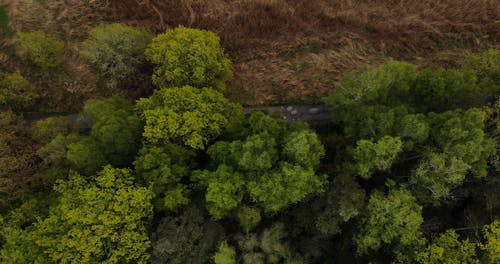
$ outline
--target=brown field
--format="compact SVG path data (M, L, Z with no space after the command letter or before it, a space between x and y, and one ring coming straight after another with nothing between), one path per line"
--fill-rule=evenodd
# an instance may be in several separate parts
M79 100L101 95L92 69L83 63L78 56L79 44L93 25L114 21L145 27L156 33L180 25L212 30L220 35L223 45L233 60L235 76L229 85L227 95L232 99L248 105L299 102L314 102L334 89L336 81L346 72L361 64L377 64L391 58L409 61L420 65L434 63L452 67L469 54L491 48L500 48L500 4L497 0L286 0L47 0L0 0L0 3L9 3L10 26L17 31L41 29L65 39L68 47L67 61L73 80L65 85L65 100L75 94L73 105ZM8 55L3 47L0 59ZM7 48L10 43L2 43Z

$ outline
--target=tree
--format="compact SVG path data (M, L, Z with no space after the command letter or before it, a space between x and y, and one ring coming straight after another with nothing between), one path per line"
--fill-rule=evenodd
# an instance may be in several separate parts
M61 64L63 55L64 43L55 37L51 35L46 34L41 31L35 31L28 33L20 33L18 47L19 51L22 55L30 60L37 66L45 70L59 66Z
M149 98L143 98L139 100L137 106L146 122L143 135L147 141L153 144L164 144L170 142L181 144L194 149L204 149L208 143L227 129L236 124L243 118L243 114L241 106L235 103L231 103L218 92L208 88L197 89L189 86L185 86L180 88L165 88L155 91L153 95Z
M422 206L418 205L416 199L404 188L394 189L389 190L387 195L377 190L371 193L366 209L365 214L361 222L361 227L359 232L355 239L358 254L366 254L373 250L377 250L381 248L383 244L397 243L401 246L409 246L422 243L419 228L423 221L422 214Z
M438 237L422 252L418 253L417 258L419 263L430 264L441 264L467 263L471 264L475 263L479 264L480 263L476 256L476 244L468 241L468 239L460 241L458 236L454 230L448 230Z
M39 96L36 86L23 77L19 71L8 74L0 74L0 106L3 106L3 108L10 108L17 111L25 110L34 105L35 101Z
M486 243L480 247L485 250L486 256L488 263L496 263L500 262L500 220L494 220L490 225L486 225L483 229L485 240L486 238Z
M93 63L97 65L102 76L108 80L108 85L112 87L122 84L130 84L138 80L142 70L148 65L144 53L152 38L152 35L144 30L117 23L112 24L100 25L94 28L90 31L88 39L83 42L83 55L89 59Z
M151 237L153 247L151 261L154 264L161 264L165 263L174 264L197 263L208 263L217 249L217 246L224 235L224 229L221 225L206 218L202 210L195 206L189 206L178 216L169 216L162 218L160 222L156 227Z
M411 91L411 96L415 102L416 107L428 112L433 111L440 112L460 108L466 109L472 107L476 107L481 106L484 102L484 97L481 90L477 84L477 78L473 72L459 69L455 69L433 68L420 73L416 79L414 88Z
M153 83L159 87L181 87L187 85L199 88L206 87L212 87L219 91L225 90L225 82L232 78L232 69L231 62L220 45L219 39L214 33L203 30L187 28L180 26L155 37L146 52L146 57L157 66L153 75Z
M436 200L449 197L451 190L461 185L465 178L470 167L470 166L462 161L462 160L444 153L429 153L427 158L421 161L412 175L410 179L410 183L416 184L424 191L430 192L432 199Z
M286 240L288 236L285 225L279 222L272 225L271 227L264 229L260 235L254 234L253 233L238 237L238 241L239 247L242 253L243 264L284 263L303 263L301 256L294 252Z
M261 216L259 211L258 209L246 206L242 206L238 211L237 216L240 225L246 233L247 233L257 226L261 220Z
M366 179L370 178L374 170L386 171L390 169L397 156L402 150L403 144L399 138L394 138L386 135L375 143L369 140L358 140L356 149L352 150L352 154L356 171L360 176Z
M55 117L50 117L37 121L33 126L32 130L31 137L39 142L47 144L54 139L59 135L65 136L69 134L75 130L75 126L67 117L63 116L59 116Z
M69 263L75 261L83 263L148 263L150 242L147 235L145 223L152 215L152 206L150 202L153 195L148 189L135 186L129 170L125 169L117 169L107 166L94 179L88 180L77 174L72 175L69 180L59 182L54 188L60 195L56 204L51 208L49 216L39 220L29 230L29 238L43 254L40 258L45 259L42 263ZM24 247L17 250L25 250Z
M236 252L234 248L229 245L226 241L222 241L224 242L221 242L218 248L218 250L214 256L214 260L215 264L235 264L237 263L236 258Z
M392 106L396 106L407 100L407 96L417 76L416 67L410 64L392 60L378 67L370 66L361 67L352 71L343 77L340 83L338 90L326 98L325 101L333 106L337 110L342 114L352 108L363 105L375 104L379 104Z
M247 187L250 196L256 201L260 203L266 212L273 213L277 212L290 205L298 202L302 200L310 194L319 193L324 190L325 179L321 176L316 175L312 168L304 168L300 166L284 162L277 169L262 175L258 178L249 180Z
M197 171L193 174L192 179L198 182L200 186L206 186L206 192L205 199L207 203L207 208L211 215L216 219L221 219L229 215L232 210L238 207L243 198L244 192L244 181L241 174L237 173L229 166L222 164L214 172L206 171Z
M330 188L326 193L326 197L320 197L321 202L326 202L324 208L317 218L315 222L317 229L323 234L332 235L341 233L341 224L350 220L362 213L364 208L366 195L364 191L353 176L344 175L340 175L335 177Z
M486 117L486 113L478 109L473 108L465 111L461 110L450 111L440 114L430 113L429 118L430 122L432 139L440 150L448 155L453 156L464 161L467 164L471 166L471 171L475 177L484 177L487 173L487 160L494 150L493 142L485 135L484 128L484 124Z
M82 139L82 136L75 134L70 134L66 136L59 134L52 140L47 144L40 148L37 152L38 156L42 159L45 165L60 165L66 162L67 154L69 145L74 144L78 142Z
M104 153L102 152L100 144L94 139L88 136L82 136L77 142L69 144L67 147L66 157L71 164L81 172L87 175L93 174L102 169L103 166L109 163Z
M134 162L135 169L139 177L139 181L145 186L151 186L152 190L155 194L154 205L157 210L165 210L175 211L181 206L186 205L189 201L187 187L181 183L182 179L190 173L190 162L194 155L191 151L177 145L169 144L163 147L145 146L139 151L139 155Z
M307 130L302 131L290 133L283 148L283 154L290 162L299 164L304 167L313 168L317 168L320 162L321 157L323 157L325 153L324 148L317 136L313 131Z
M143 125L139 117L134 111L133 105L121 97L115 96L109 98L100 100L90 100L86 102L82 113L89 118L92 124L91 136L100 146L101 151L109 162L115 166L126 166L132 162L140 147L141 143L141 134Z
M248 204L247 200L257 204L267 213L275 213L304 199L309 195L322 192L326 183L325 176L315 174L315 168L323 154L323 148L316 135L304 124L288 124L275 117L271 117L261 112L256 112L251 114L243 125L244 131L231 141L219 141L209 147L207 151L211 159L211 168L218 168L214 171L206 170L195 173L192 178L200 186L207 188L206 198L209 212L218 219L229 216L230 212L238 207L242 202Z

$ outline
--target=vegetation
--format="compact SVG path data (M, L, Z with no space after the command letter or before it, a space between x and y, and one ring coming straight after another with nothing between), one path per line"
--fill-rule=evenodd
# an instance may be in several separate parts
M199 88L206 87L211 87L219 91L224 91L225 87L225 82L231 79L232 75L232 67L231 62L220 45L218 36L211 32L207 31L187 28L181 26L172 30L168 30L154 38L146 53L147 58L156 65L155 71L152 77L153 83L159 87L178 87L183 85L187 85Z
M62 61L63 51L64 47L64 43L53 36L47 34L42 31L34 31L29 33L21 33L19 37L19 42L18 47L19 51L22 55L28 59L35 65L45 70L51 69L60 65Z
M232 63L222 47L228 42L209 31L181 26L153 36L145 30L115 23L93 27L88 36L79 36L81 46L64 45L55 37L40 30L18 35L17 53L30 61L4 63L0 80L0 263L201 263L233 264L280 263L498 263L499 256L500 120L500 50L489 50L447 67L436 65L427 67L390 59L381 64L358 67L344 75L333 92L323 100L333 108L332 118L319 122L287 121L277 112L248 109L226 97L226 84L233 75ZM59 96L81 96L71 79L89 65L75 57L68 57L78 48L94 66L84 76L91 76L94 69L100 77L89 97L82 97L80 116L70 115L37 116L40 101L45 106L53 105L51 89L60 90ZM275 11L273 3L263 4L275 20L284 14ZM112 10L128 1L105 1ZM159 3L151 0L141 2L154 11ZM150 93L140 88L151 83L157 87ZM262 31L277 29L261 24ZM292 25L278 27L286 32ZM100 1L90 1L88 5L99 5ZM103 89L121 86L128 89Z
M84 49L84 55L98 67L102 76L107 79L107 84L113 87L120 85L126 85L142 79L138 78L147 65L146 58L144 52L151 41L152 37L148 32L118 23L113 24L101 25L94 28L90 31L88 39L83 43Z

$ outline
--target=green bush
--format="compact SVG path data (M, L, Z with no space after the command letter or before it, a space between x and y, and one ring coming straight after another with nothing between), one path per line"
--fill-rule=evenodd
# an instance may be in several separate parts
M34 31L29 33L20 33L19 40L18 48L21 55L25 57L31 61L39 67L46 69L57 67L61 64L63 55L64 43L56 38L55 36L49 35L41 31Z
M6 74L3 76L0 75L0 105L17 111L25 109L33 105L34 101L38 96L35 86L21 75L19 71L13 72L15 73Z
M147 63L144 53L152 38L151 34L143 30L117 23L112 24L98 26L91 30L89 37L83 44L83 55L89 59L93 63L97 65L102 76L107 78L110 82L109 84L112 88L119 84L129 83L138 77L141 71Z
M39 142L44 143L48 143L59 135L67 135L75 129L75 125L65 116L58 116L56 117L51 117L41 120L37 121L34 125L32 130L31 137Z
M187 28L181 26L172 30L167 30L166 32L155 37L146 52L146 57L157 66L153 75L153 83L160 87L181 87L187 85L199 88L204 87L211 87L221 91L225 89L225 82L232 78L232 67L231 62L221 46L219 38L214 33L207 31Z

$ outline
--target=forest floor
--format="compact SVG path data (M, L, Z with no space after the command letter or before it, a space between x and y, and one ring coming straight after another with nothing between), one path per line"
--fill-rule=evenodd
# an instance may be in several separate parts
M356 67L367 64L377 65L391 58L408 61L421 66L436 64L452 67L472 53L492 48L500 48L500 6L497 0L336 0L182 0L174 1L152 0L53 0L47 1L25 0L0 0L0 4L8 4L9 25L16 32L29 31L39 29L58 36L67 43L66 66L74 79L64 83L64 88L75 97L61 95L60 99L71 105L80 105L79 100L100 96L96 72L79 57L80 43L92 27L100 23L119 22L144 27L156 34L179 25L211 30L220 35L223 46L233 60L234 77L228 86L227 97L245 105L260 105L318 103L322 97L331 92L342 75ZM7 48L0 50L0 63L8 63L9 53ZM15 36L2 44L7 47L15 41Z

